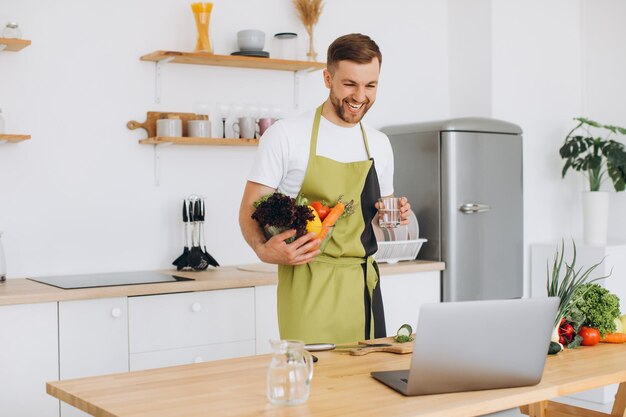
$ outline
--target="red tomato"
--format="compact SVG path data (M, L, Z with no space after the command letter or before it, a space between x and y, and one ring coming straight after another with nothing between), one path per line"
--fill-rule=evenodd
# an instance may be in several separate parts
M581 343L584 346L592 346L598 344L600 340L600 333L597 329L589 327L581 326L578 333L583 339Z
M315 201L310 204L315 210L322 221L323 221L326 216L327 216L331 209L327 205L323 205L320 201Z

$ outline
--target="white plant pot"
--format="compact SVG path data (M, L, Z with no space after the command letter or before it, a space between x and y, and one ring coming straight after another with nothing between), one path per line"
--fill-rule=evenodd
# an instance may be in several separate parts
M586 244L593 245L605 245L607 242L607 236L609 205L609 192L603 191L583 192L583 239Z

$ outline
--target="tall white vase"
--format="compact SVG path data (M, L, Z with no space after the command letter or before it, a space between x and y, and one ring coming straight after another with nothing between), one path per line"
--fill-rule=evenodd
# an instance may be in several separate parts
M609 192L603 191L583 192L583 238L585 243L591 245L605 245L607 242L607 236L609 205Z

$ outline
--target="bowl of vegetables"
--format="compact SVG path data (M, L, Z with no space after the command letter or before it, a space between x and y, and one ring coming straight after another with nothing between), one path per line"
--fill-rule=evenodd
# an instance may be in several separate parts
M291 229L296 229L296 234L284 241L290 243L308 233L314 232L321 241L319 249L323 252L331 239L336 222L340 219L353 213L354 201L344 202L341 195L335 204L323 205L327 209L324 213L316 208L323 203L316 201L310 203L302 194L295 198L290 197L279 192L264 196L253 204L255 208L252 217L261 227L266 238L269 239L276 235Z

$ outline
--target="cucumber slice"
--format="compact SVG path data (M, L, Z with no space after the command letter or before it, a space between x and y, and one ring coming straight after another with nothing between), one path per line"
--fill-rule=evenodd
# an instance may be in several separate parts
M410 337L412 333L412 327L408 324L404 324L398 329L397 334L397 336L405 336Z
M398 329L397 334L394 340L399 343L404 343L409 342L414 340L412 336L411 338L412 332L412 327L408 324L404 324Z

